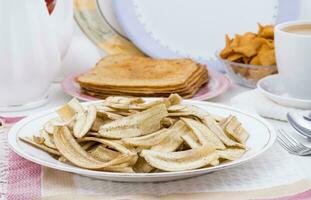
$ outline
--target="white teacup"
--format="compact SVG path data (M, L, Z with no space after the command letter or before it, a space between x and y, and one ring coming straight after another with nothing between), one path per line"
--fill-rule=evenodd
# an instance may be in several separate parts
M296 98L305 99L311 99L311 21L292 21L279 24L275 28L275 45L277 65L280 77L289 95Z

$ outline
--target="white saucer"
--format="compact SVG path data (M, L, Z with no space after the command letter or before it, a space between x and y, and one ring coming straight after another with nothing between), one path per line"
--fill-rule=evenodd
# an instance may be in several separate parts
M279 75L275 74L277 75L272 75L264 78L260 80L257 84L257 87L259 90L264 96L277 103L284 106L296 108L301 109L311 109L311 98L310 100L306 99L301 99L295 98L289 95L286 91L279 77Z

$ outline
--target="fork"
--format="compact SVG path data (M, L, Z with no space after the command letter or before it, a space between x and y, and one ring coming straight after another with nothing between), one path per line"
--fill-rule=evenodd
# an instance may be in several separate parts
M277 138L278 141L281 146L290 153L296 155L302 156L306 156L311 155L311 148L308 147L304 145L298 141L284 130L283 129L279 129L279 134Z

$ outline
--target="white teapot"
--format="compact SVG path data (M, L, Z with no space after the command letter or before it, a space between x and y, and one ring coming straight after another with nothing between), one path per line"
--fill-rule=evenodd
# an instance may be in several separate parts
M57 0L54 10L50 16L44 0L1 0L0 3L0 94L0 111L5 111L14 109L18 107L24 108L33 106L37 106L47 101L48 91L60 68L62 59L67 51L72 33L73 17L73 4L72 0Z

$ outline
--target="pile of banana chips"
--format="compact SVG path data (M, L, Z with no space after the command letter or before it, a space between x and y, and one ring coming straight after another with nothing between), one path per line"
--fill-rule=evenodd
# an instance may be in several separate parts
M48 120L39 132L30 137L21 137L20 139L47 152L56 159L85 169L112 172L137 173L153 173L183 171L209 167L218 165L224 162L229 162L240 158L246 151L246 141L249 135L235 116L220 117L212 114L207 111L193 105L182 104L182 99L178 94L173 94L167 98L160 99L145 102L142 98L130 97L109 97L102 101L82 106L76 98L57 110L58 117Z

